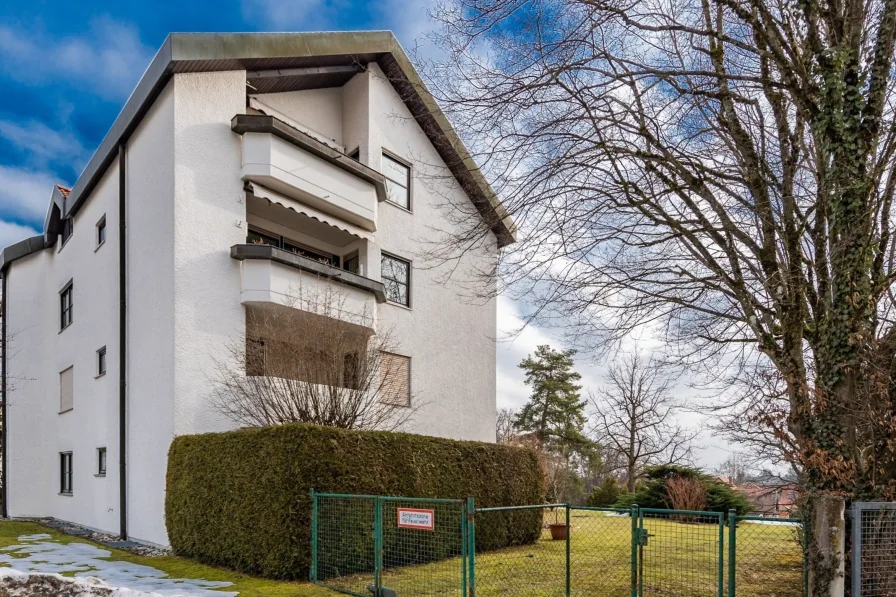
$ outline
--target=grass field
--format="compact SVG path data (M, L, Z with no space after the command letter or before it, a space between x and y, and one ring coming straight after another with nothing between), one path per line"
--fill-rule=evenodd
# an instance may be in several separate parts
M644 525L650 535L643 557L643 597L718 597L719 583L719 524L695 524L655 518L645 520ZM570 576L572 596L629 597L631 577L631 519L623 516L609 516L601 512L573 510L571 515ZM802 553L795 525L776 525L742 522L738 525L737 560L737 597L803 597ZM545 529L540 540L531 545L476 555L476 587L478 597L563 597L565 593L565 541L551 541L549 530ZM457 558L424 565L386 570L382 583L400 596L461 596L462 563ZM373 580L371 575L330 579L327 583L361 594L366 593L364 586ZM727 527L723 536L723 587L727 589Z
M644 550L643 597L718 597L719 534L717 525L693 524L661 519L646 519L645 526L651 536ZM580 597L630 597L631 518L595 512L573 510L571 516L571 594ZM795 526L741 522L738 527L737 554L737 597L802 597L802 556ZM565 590L565 541L551 541L549 531L545 529L540 540L531 545L476 555L477 596L563 597ZM223 591L238 591L241 597L322 597L336 594L323 588L309 584L265 580L175 557L145 557L103 547L110 552L109 560L146 565L164 571L171 577L233 582ZM399 597L461 597L462 566L459 557L430 564L385 570L384 585L396 591ZM19 536L45 533L60 543L90 543L31 522L0 522L0 549L17 544ZM374 579L371 575L329 579L328 583L366 595L365 585ZM727 544L723 546L727 569Z

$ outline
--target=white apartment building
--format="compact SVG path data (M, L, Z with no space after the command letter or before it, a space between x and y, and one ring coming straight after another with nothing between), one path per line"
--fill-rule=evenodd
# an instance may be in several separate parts
M496 304L463 300L463 289L421 262L425 246L457 224L444 210L447 203L467 202L494 233L462 261L454 280L495 264L499 248L514 241L514 226L392 34L388 32L265 34L172 34L163 45L74 187L53 189L43 234L5 248L0 256L2 278L4 515L19 517L53 517L148 543L167 545L164 511L167 451L174 436L232 429L235 425L209 405L209 374L224 343L246 331L246 309L303 307L283 300L288 288L331 280L345 291L348 318L363 311L372 330L387 325L401 349L408 393L423 400L407 431L452 438L493 441L496 386ZM426 176L433 169L448 175Z

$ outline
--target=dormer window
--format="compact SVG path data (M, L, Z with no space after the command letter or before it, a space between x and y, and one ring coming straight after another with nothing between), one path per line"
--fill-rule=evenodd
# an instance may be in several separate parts
M62 224L62 230L61 239L63 246L71 236L73 232L73 219L70 215L69 217L63 219Z

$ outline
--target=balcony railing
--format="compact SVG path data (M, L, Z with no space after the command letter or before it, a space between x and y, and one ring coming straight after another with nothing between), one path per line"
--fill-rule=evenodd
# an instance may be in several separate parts
M386 301L384 286L382 283L336 267L326 263L296 254L273 246L261 244L239 244L231 247L231 258L244 262L257 262L261 265L275 264L289 268L280 273L271 270L263 271L243 272L243 301L264 299L265 294L288 295L290 291L289 284L302 283L314 283L314 281L333 282L346 286L348 292L356 293L375 298L376 302L381 303ZM289 275L289 270L293 270L293 276ZM297 279L303 273L307 275Z
M234 117L231 124L232 130L243 136L242 159L242 178L247 181L253 181L371 231L376 230L376 217L377 203L386 199L385 179L382 174L362 164L307 134L271 116L242 114Z

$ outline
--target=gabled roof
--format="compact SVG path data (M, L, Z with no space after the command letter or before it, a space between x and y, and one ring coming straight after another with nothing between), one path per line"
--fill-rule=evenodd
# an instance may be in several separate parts
M378 63L497 238L499 247L515 242L515 227L511 218L430 93L391 31L364 32L280 33L173 33L166 39L106 136L66 198L63 218L76 212L117 154L119 143L126 141L174 73L219 71L246 69L248 83L259 92L284 91L342 85L371 62Z

